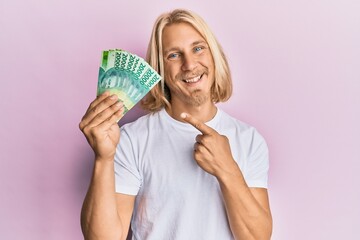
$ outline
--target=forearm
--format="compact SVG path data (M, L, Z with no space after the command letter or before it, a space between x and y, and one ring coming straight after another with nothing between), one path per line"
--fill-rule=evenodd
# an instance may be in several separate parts
M104 240L109 239L120 239L123 231L121 221L117 211L115 194L114 165L113 161L104 161L97 159L95 162L93 174L91 181L90 186L84 201L81 216L81 223L82 229L85 239L89 240L98 239Z
M228 174L222 178L218 178L222 193L231 229L235 239L250 240L255 240L270 239L272 230L272 220L270 210L266 210L254 197L246 183L240 169L238 169L232 174Z

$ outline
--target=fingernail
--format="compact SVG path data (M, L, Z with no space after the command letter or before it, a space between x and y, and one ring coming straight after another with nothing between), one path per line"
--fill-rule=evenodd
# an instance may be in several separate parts
M118 98L116 94L113 94L110 98L110 99L114 100Z
M116 107L120 107L124 105L123 104L122 102L118 102L114 105L116 105Z
M183 112L183 113L180 114L180 117L184 119L187 117L187 114Z

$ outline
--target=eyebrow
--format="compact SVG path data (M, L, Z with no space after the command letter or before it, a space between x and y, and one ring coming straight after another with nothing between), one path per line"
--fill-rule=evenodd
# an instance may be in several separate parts
M167 55L169 52L181 50L177 47L172 47L172 48L164 50L164 54L162 55ZM199 44L204 44L208 45L206 41L202 40L200 40L193 42L191 45L192 47Z
M202 40L198 40L200 41L196 41L191 44L193 46L200 44L204 44L208 45L206 41Z

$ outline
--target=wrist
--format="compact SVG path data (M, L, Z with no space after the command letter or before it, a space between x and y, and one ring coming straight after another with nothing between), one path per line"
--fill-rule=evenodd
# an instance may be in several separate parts
M239 167L235 161L234 162L233 166L226 171L223 171L216 176L217 179L221 187L222 186L223 187L235 185L238 186L247 186L243 175Z
M107 158L106 159L102 158L95 158L94 167L94 175L98 175L105 176L104 172L108 172L110 171L113 175L114 167L114 163L113 159Z
M95 155L95 162L100 162L107 163L105 162L112 163L114 162L114 155L105 156Z

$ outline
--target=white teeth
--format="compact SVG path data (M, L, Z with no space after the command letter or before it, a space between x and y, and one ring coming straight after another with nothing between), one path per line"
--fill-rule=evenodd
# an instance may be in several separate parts
M195 77L191 79L185 79L184 81L188 83L193 83L199 81L201 76L196 76L198 77Z

